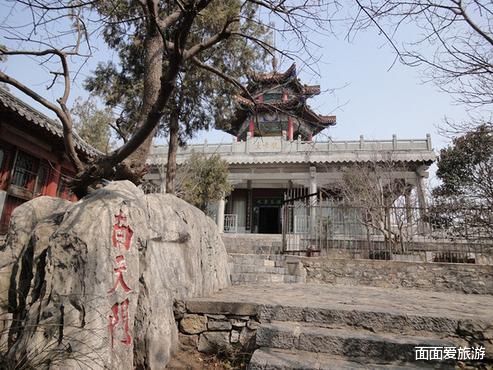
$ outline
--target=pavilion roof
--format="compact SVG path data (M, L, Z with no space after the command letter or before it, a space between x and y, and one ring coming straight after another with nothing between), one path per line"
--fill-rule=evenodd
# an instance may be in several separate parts
M291 87L295 91L300 94L309 97L320 94L320 85L310 85L302 84L297 77L297 72L296 63L293 63L286 71L280 72L276 71L264 73L255 73L250 76L250 82L247 88L250 92L266 85L283 85Z
M321 115L312 110L306 102L307 99L320 93L320 85L306 85L301 83L297 77L297 72L296 65L294 62L286 71L282 72L275 71L266 73L255 73L250 76L250 82L246 87L249 92L254 96L255 101L243 94L234 97L239 106L229 121L230 127L226 132L236 136L239 134L243 124L248 117L255 114L263 112L283 112L289 115L299 118L316 134L328 127L336 124L336 116L332 115ZM265 102L257 100L256 97L263 91L277 84L291 87L297 94L289 99Z

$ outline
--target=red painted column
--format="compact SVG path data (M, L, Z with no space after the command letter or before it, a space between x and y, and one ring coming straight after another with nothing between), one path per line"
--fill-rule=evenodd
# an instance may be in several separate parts
M251 119L250 117L249 127L249 131L250 137L254 138L254 121L253 116Z
M288 118L288 130L287 134L288 138L286 138L290 141L293 141L293 123L292 118L290 115Z
M308 135L308 141L311 142L313 137L312 133L310 132Z
M4 158L3 171L0 171L0 190L7 190L9 183L9 179L11 171L13 165L14 155L14 151L13 149L11 150L7 150L4 154Z
M61 163L56 163L54 169L53 168L50 175L50 179L48 185L47 184L45 195L50 196L56 197L57 195L58 184L59 184L61 172Z

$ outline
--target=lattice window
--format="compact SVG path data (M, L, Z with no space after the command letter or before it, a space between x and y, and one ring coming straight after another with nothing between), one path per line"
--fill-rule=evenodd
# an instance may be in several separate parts
M36 181L39 160L36 158L21 151L18 151L13 170L11 180L10 184L33 192Z

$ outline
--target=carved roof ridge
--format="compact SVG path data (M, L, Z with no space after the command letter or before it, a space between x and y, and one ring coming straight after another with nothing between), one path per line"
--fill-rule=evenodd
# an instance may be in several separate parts
M290 79L297 76L296 63L294 62L287 70L283 72L279 72L275 71L262 73L253 73L250 77L254 82L267 83L277 82L278 83L286 82Z

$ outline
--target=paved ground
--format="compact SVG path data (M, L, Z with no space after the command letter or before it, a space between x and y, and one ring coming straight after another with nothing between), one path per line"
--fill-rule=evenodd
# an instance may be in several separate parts
M269 284L268 286L258 285L243 285L230 287L219 292L210 297L193 299L193 301L214 302L249 303L257 305L275 305L295 307L313 307L326 309L343 310L374 311L410 315L449 317L456 319L480 319L484 321L493 323L493 296L483 295L430 292L406 289L392 289L358 286L337 286L306 284Z

